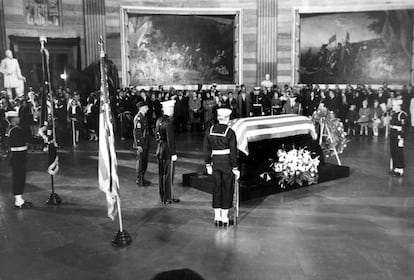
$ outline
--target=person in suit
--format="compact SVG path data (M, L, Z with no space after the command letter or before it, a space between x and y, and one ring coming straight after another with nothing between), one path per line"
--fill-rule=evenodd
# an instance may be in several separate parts
M137 150L137 158L136 171L137 177L136 181L137 185L142 186L147 186L151 184L151 182L145 179L144 175L147 169L148 164L149 144L149 126L148 121L146 115L149 109L148 107L148 103L144 101L141 101L137 103L138 112L134 118L133 123L134 127L133 132L134 139L133 148Z
M7 129L6 135L8 138L10 149L10 153L11 155L10 160L12 171L12 190L15 200L15 207L18 209L27 209L32 208L33 204L31 202L24 200L23 195L25 187L26 178L27 158L27 135L24 130L20 127L19 122L19 117L17 111L10 111L6 112L6 116L9 126Z
M176 132L186 132L187 130L187 123L189 116L189 104L188 99L185 95L184 97L182 91L178 91L176 99L175 98L176 101L174 109L174 117L175 121L174 121Z
M240 93L237 98L238 107L237 105L238 112L238 116L239 118L243 118L252 116L252 103L250 95L246 93L246 87L243 85L241 85L241 88Z
M235 175L236 181L240 176L240 172L237 167L238 166L237 149L237 142L235 133L228 125L231 113L231 109L225 108L221 108L217 110L218 124L213 125L212 127L206 130L203 146L203 151L205 155L205 162L208 175L212 175L214 184L213 189L213 197L212 206L214 210L214 222L215 226L229 226L228 210L233 207L233 194L234 190L233 179Z
M295 94L292 92L289 93L289 98L282 108L282 112L285 114L301 114L302 112L302 107L300 103L297 100L296 94Z
M156 155L158 160L159 172L159 189L161 202L165 204L177 203L181 201L175 198L172 191L173 175L174 177L173 168L173 164L177 159L174 130L173 117L175 100L169 100L161 103L163 108L163 116L157 119L155 130L155 134L157 145Z

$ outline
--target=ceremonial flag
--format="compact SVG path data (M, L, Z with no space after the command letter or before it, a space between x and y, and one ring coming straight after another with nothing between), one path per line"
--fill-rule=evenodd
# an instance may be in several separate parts
M336 34L335 34L331 36L328 41L328 45L335 41L336 41Z
M55 141L54 143L53 141L48 144L48 151L49 159L48 163L49 163L48 169L48 173L51 175L55 175L58 172L59 168L59 158L58 158L56 146Z
M117 172L117 161L115 149L115 140L112 122L112 118L109 101L109 96L107 88L106 77L101 79L100 107L99 122L99 151L98 174L99 187L106 195L108 211L108 217L114 220L117 214L117 203L119 203L119 180ZM106 76L104 63L101 63L101 76Z
M350 42L350 35L348 31L346 34L346 39L345 40L346 42Z

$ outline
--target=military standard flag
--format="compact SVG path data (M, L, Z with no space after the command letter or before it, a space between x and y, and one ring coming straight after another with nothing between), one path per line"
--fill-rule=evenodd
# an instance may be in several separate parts
M112 122L112 118L109 101L109 95L108 93L106 79L101 79L100 113L99 116L99 151L98 174L99 187L106 195L108 211L108 217L114 220L118 212L117 207L120 202L119 197L119 179L117 171L117 159L115 149L115 140ZM101 73L106 76L104 66L101 64Z

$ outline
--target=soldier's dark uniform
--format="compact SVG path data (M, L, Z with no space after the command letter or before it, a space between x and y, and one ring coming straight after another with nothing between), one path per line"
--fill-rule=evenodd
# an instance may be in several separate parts
M390 124L390 150L392 162L392 166L394 170L397 169L404 169L405 165L404 160L404 155L403 151L405 132L407 120L407 115L403 110L398 112L394 112L391 117ZM402 145L399 144L401 139Z
M255 88L253 92L249 95L251 95L252 105L252 112L253 116L262 116L264 113L264 100L263 95L258 88ZM259 93L256 94L255 94L257 91Z
M148 185L151 183L144 179L145 173L147 169L148 164L149 142L149 131L148 122L146 116L139 112L134 118L134 129L133 133L134 137L134 142L133 147L136 149L141 146L142 151L137 150L137 162L136 166L137 180L137 184L142 185Z
M12 169L12 189L13 195L21 195L24 193L24 189L26 180L27 152L27 133L18 125L14 126L9 126L6 134L8 137L8 141L10 149L11 156L10 160Z
M216 124L209 128L206 132L203 145L203 149L205 156L205 161L206 165L211 165L213 170L212 175L214 184L213 189L213 203L212 201L213 208L230 209L233 205L233 194L234 190L233 179L233 174L232 170L237 167L238 162L237 155L236 137L235 133L228 125L222 124Z
M156 122L155 133L157 144L156 156L157 156L159 168L159 189L161 201L164 203L169 203L173 202L173 197L171 191L171 187L173 176L172 172L171 159L172 155L176 155L176 149L174 131L174 126L172 118L166 115L161 116L163 117L158 118Z

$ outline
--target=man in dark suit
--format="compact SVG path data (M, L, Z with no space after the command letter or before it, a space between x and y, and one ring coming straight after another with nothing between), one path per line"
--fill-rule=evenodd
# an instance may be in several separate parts
M184 97L182 91L179 91L175 100L176 102L174 108L174 120L175 128L176 132L186 132L187 128L187 123L189 116L189 110L188 99L185 95Z
M237 98L238 104L238 116L239 118L243 118L252 116L252 111L251 113L252 107L252 103L250 95L246 92L246 87L243 85L241 85L241 89L240 93Z
M289 98L282 108L282 112L285 114L301 114L302 112L302 108L301 104L297 101L297 96L295 93L291 92L288 94Z
M173 118L175 100L169 100L161 103L163 107L163 116L157 119L155 130L155 135L157 142L157 146L156 155L158 160L159 170L159 187L161 202L165 204L177 203L181 201L175 198L172 190L172 186L174 174L173 170L174 168L173 164L177 159L173 121L172 116Z

